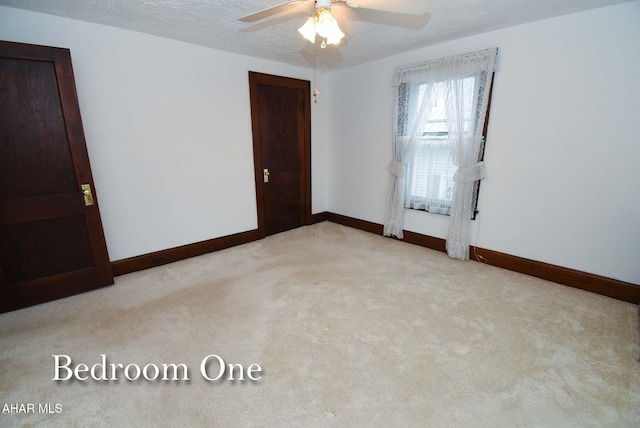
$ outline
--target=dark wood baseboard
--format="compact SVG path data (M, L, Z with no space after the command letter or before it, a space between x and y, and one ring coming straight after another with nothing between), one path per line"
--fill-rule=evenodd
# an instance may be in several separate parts
M640 286L630 283L618 280L543 262L528 259L482 248L476 248L476 253L484 258L489 265L495 266L547 280L572 287L581 289L617 299L637 304L640 304ZM470 248L473 256L474 247Z
M182 246L142 255L116 261L111 263L113 275L117 276L189 258L251 242L259 239L259 234L257 229L248 231Z
M111 262L112 271L114 276L122 275L185 259L247 243L260 239L259 232L257 229L227 236L159 251L116 261ZM326 216L328 212L323 212L312 215L310 224L316 224L327 220Z
M494 266L521 273L617 299L636 304L640 304L640 286L635 284L546 263L507 254L487 249L471 247L471 254L475 253L484 258L488 264ZM323 216L329 221L379 235L383 235L383 225L338 214L327 212ZM438 251L446 252L446 241L441 238L437 238L405 230L403 241Z
M471 252L483 257L487 264L603 295L640 305L640 286L630 283L580 271L482 248L471 247ZM258 229L160 251L117 261L111 263L113 274L117 276L165 264L251 242L260 239ZM379 235L383 235L383 225L330 212L312 214L312 224L328 221ZM446 240L409 231L405 231L403 241L438 251L446 252Z
M333 213L328 211L325 216L328 221L358 229L379 235L383 235L383 225L355 218Z
M327 220L336 223L383 236L383 225L355 218L328 212L326 215ZM404 236L403 241L409 243L417 245L442 252L446 252L446 241L443 239L408 231L404 231Z
M309 224L314 224L322 222L327 220L327 212L322 212L320 213L312 214L311 219L311 223Z

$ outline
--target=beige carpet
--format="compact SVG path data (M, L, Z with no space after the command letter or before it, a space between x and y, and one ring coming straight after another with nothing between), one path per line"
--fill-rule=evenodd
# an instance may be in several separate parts
M115 286L35 307L0 315L0 405L34 403L34 413L0 414L0 426L100 426L341 427L347 426L412 427L640 427L640 366L637 359L637 306L478 263L456 261L441 253L326 222L273 236L251 244L116 278ZM69 355L75 363L96 364L105 353L109 363L138 364L185 363L191 381L93 381L54 381L54 355ZM262 366L260 381L206 381L200 374L201 359L215 353L229 363ZM39 413L39 404L50 404L53 413Z

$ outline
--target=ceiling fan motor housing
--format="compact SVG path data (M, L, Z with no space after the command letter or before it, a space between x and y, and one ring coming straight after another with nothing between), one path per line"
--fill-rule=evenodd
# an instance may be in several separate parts
M332 4L332 0L315 0L315 8L318 9L322 8L326 8L330 9Z

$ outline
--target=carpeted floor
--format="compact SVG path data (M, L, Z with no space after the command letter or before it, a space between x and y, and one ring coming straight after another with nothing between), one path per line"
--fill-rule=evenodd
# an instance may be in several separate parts
M254 243L116 278L115 286L0 316L0 406L33 403L34 412L0 413L0 426L119 426L322 427L367 426L392 427L640 427L640 365L637 361L638 306L478 263L457 261L437 252L326 222L276 235ZM69 374L66 369L55 370L54 355L68 355L74 368L80 362L90 367L101 362L101 354L106 354L107 364L129 365L130 378L147 365L146 377L154 379L154 367L163 368L162 364L185 364L189 380L126 379L124 370L116 371L117 380L51 380ZM206 380L201 373L201 360L215 353L227 364L242 364L245 380ZM205 375L216 379L219 369L214 356L205 367ZM79 377L92 374L79 368ZM98 366L93 375L102 377Z

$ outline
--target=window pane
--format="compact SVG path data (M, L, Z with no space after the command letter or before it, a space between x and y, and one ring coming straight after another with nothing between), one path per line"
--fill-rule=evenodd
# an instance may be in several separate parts
M421 105L425 96L429 96L427 108L426 120L422 122L419 133L423 136L439 136L446 137L447 133L446 110L444 97L445 91L444 82L428 85L424 84L420 86L418 101L418 105Z
M407 97L407 101L415 103L413 107L405 107L405 111L410 110L418 111L419 107L425 102L425 113L419 125L418 136L414 158L407 175L406 198L406 207L425 210L436 213L449 214L454 187L453 176L457 168L453 163L450 147L449 134L450 130L458 130L464 133L470 132L473 126L475 108L474 104L475 76L467 78L421 84L418 89L417 97ZM462 121L457 123L448 123L446 97L450 91L462 92L464 96L462 105L448 106L462 113Z
M456 168L451 160L449 143L447 139L440 139L436 140L425 138L418 143L413 164L410 169L410 184L407 189L409 193L406 198L408 207L446 214L449 212L453 190L453 176Z

